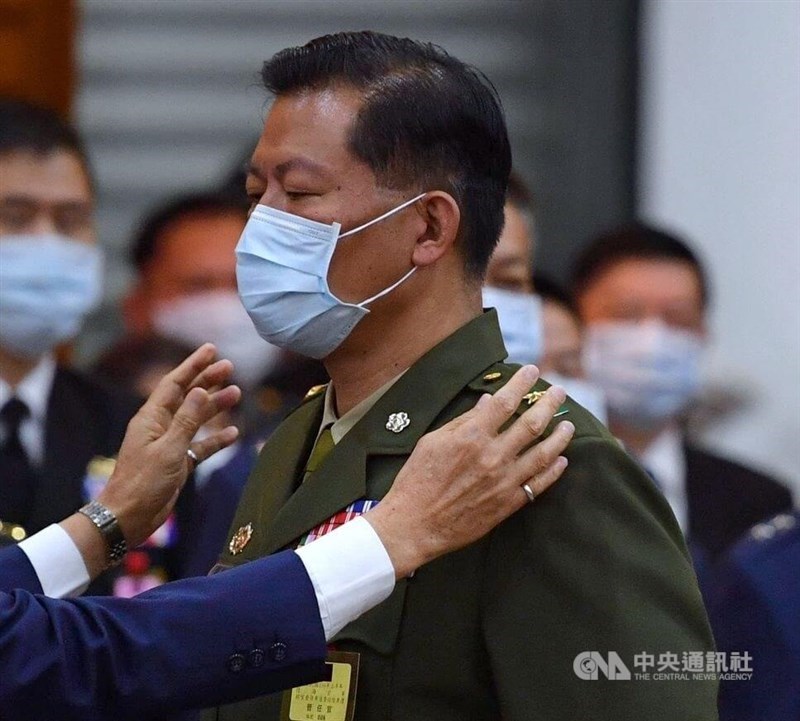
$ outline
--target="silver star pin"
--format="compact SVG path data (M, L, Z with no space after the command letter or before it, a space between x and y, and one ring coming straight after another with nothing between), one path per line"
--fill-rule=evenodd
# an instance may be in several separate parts
M387 430L395 433L399 433L405 429L410 423L410 419L406 412L397 412L389 415L385 426Z

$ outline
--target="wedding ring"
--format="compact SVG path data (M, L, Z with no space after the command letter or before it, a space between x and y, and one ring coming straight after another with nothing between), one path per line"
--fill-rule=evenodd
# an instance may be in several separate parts
M193 461L195 468L198 464L199 466L200 461L196 453L191 449L187 449L187 455L191 461Z
M521 487L525 493L529 502L532 503L536 500L536 495L528 484L529 483L524 483Z

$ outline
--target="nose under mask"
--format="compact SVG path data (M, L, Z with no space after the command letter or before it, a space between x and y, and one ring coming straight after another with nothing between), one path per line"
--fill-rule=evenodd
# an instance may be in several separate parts
M241 301L260 336L269 343L314 358L321 359L333 352L347 337L358 323L369 311L366 306L395 289L415 272L415 266L394 283L377 294L358 303L347 303L337 298L328 287L328 271L338 240L354 234L397 213L423 197L422 193L378 217L345 233L340 233L340 223L325 224L261 205L256 206L247 222L237 247L237 280Z

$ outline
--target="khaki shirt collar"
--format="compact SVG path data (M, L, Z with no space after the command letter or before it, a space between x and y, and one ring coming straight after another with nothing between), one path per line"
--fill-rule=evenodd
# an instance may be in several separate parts
M391 379L351 409L340 418L336 415L335 404L335 392L331 383L327 386L324 402L323 416L317 437L329 426L334 443L338 443L372 408L381 397L404 375L405 370Z

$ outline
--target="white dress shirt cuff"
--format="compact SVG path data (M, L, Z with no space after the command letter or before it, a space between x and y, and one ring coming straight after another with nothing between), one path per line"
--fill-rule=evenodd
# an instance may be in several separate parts
M53 524L19 543L19 548L26 554L38 577L44 595L54 598L80 595L88 586L90 579L86 566L79 550L67 532L59 524Z
M296 550L312 582L316 595L326 639L330 640L346 625L388 597L394 588L395 580L395 571L387 552L379 537L368 521L362 518L356 518L330 533Z

